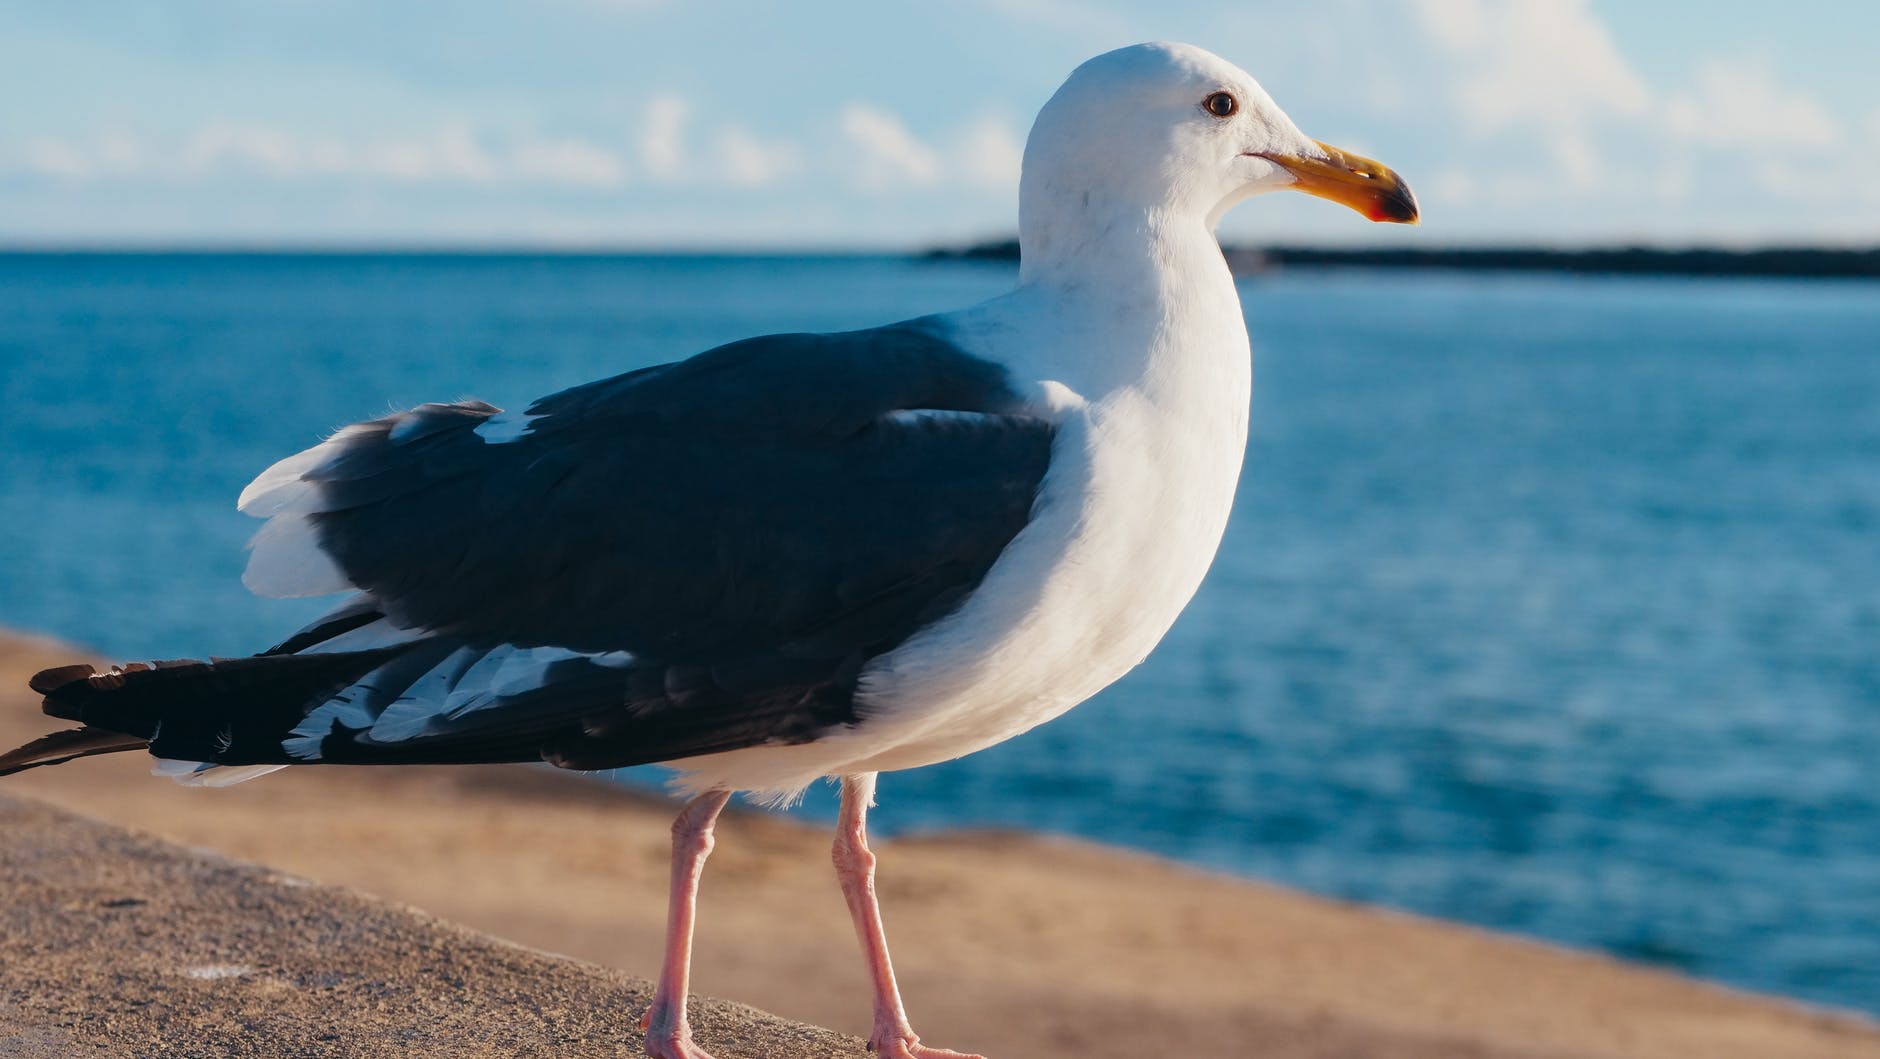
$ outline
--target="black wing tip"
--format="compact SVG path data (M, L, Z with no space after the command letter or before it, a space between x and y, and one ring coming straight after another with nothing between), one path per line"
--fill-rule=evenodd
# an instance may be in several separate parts
M140 737L93 727L83 727L55 732L0 755L0 777L37 767L60 764L81 757L140 749L149 743Z
M47 696L52 695L72 684L96 676L96 669L92 665L79 663L45 669L33 675L29 681L29 686L34 692Z

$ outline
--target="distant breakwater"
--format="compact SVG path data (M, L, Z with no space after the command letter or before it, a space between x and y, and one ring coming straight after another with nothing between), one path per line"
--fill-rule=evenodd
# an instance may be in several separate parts
M1289 267L1351 267L1477 271L1536 271L1596 274L1880 279L1880 248L1781 247L1753 249L1625 247L1563 249L1532 247L1410 248L1333 248L1278 245L1262 247L1227 247L1223 249L1234 273L1248 275ZM1016 240L999 240L962 247L935 248L922 255L929 260L1017 261L1020 249Z

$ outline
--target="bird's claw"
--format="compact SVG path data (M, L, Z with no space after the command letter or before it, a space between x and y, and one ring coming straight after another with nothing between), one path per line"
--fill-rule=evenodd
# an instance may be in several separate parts
M963 1053L923 1045L914 1034L895 1034L878 1036L869 1042L869 1049L882 1059L985 1059L985 1057L974 1053Z
M669 1011L661 1020L660 1030L653 1030L655 1010L660 1006L656 1003L645 1011L639 1020L639 1028L645 1036L645 1050L650 1059L712 1059L711 1055L693 1041L688 1025L683 1021L671 1019Z
M645 1041L645 1050L650 1059L712 1059L711 1055L693 1042L688 1033L678 1033L666 1036L649 1035Z

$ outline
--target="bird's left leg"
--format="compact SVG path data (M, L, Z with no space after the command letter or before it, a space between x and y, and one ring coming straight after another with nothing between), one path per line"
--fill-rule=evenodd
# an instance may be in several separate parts
M866 813L873 801L876 776L875 772L842 778L840 815L832 854L840 885L849 908L874 987L874 1018L869 1047L885 1059L980 1059L984 1058L922 1045L908 1022L892 969L874 884L875 857L866 842Z
M696 897L703 866L714 845L713 827L732 792L715 789L697 797L687 804L672 824L672 852L666 951L652 1004L640 1023L646 1034L646 1052L655 1059L712 1059L692 1041L686 1010Z

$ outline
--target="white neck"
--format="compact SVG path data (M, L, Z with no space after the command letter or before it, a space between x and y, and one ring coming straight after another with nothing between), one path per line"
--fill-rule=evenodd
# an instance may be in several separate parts
M1021 338L1031 349L1000 348L1001 358L1061 382L1090 400L1125 386L1156 401L1181 402L1195 410L1237 408L1233 415L1244 422L1250 384L1249 349L1238 295L1218 244L1204 219L1178 211L1102 209L1102 203L1079 197L1050 202L1047 209L1027 200L1021 210L1021 266L1017 291L987 307L999 306L1001 316L1045 331Z

